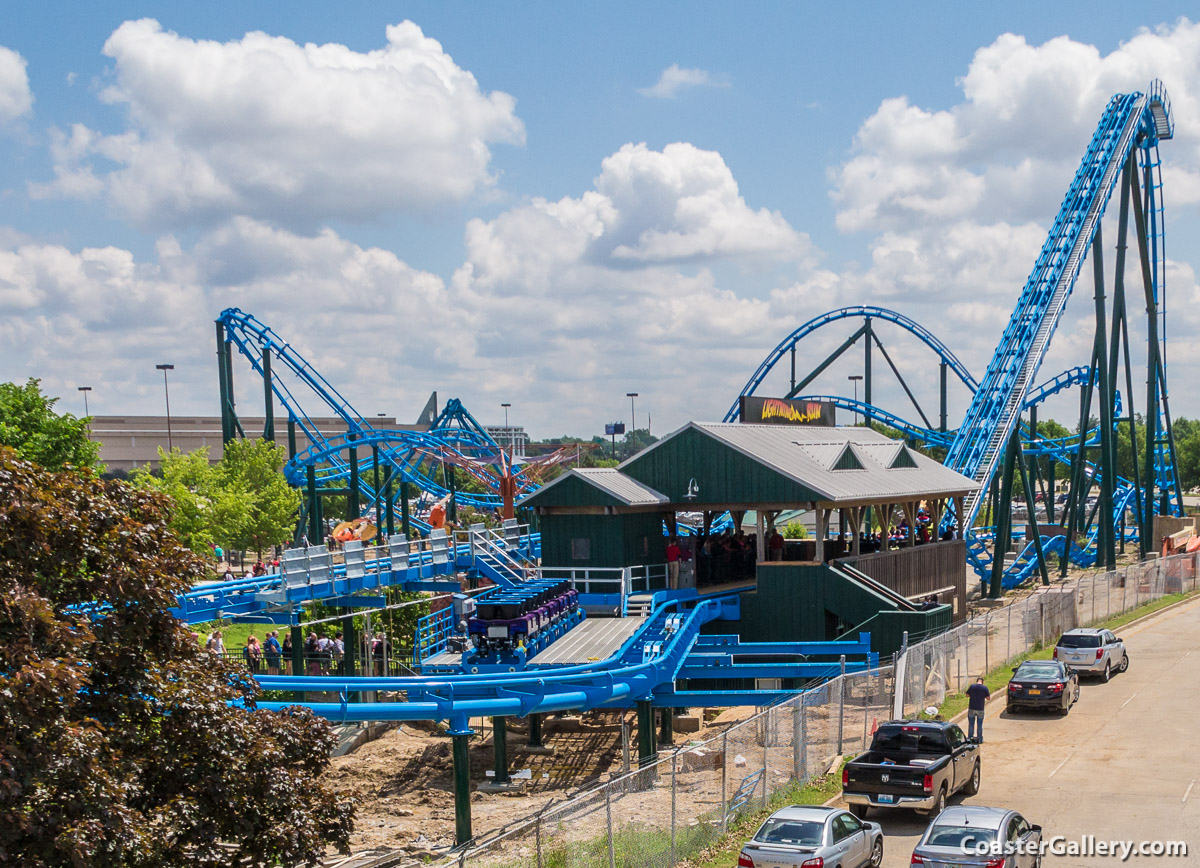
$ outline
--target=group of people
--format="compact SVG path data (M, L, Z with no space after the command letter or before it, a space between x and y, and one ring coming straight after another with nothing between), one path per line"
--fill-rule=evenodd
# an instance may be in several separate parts
M222 581L232 581L239 578L258 577L266 575L270 572L279 572L279 560L277 559L257 561L249 571L243 571L241 576L236 575L231 564L226 565L225 569L222 576Z
M708 536L697 555L697 585L711 585L753 579L757 562L757 535L747 534L740 528L735 532L729 528L719 534Z
M242 651L243 659L252 673L257 675L265 661L268 675L277 675L281 673L281 664L284 651L284 646L280 643L277 630L268 631L261 645L255 635L250 635ZM290 636L284 642L290 646Z

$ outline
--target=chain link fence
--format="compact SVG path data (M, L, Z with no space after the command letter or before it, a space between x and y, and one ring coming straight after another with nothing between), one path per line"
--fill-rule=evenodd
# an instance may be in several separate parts
M1041 589L1012 605L982 614L949 631L911 644L895 663L867 672L846 674L761 711L714 738L678 748L654 762L513 825L496 836L462 850L441 865L480 868L667 868L715 843L741 816L774 806L800 785L835 770L837 758L866 751L876 724L895 718L897 703L909 717L965 688L973 678L1026 652L1045 646L1066 629L1095 623L1168 595L1196 590L1200 553L1151 561Z

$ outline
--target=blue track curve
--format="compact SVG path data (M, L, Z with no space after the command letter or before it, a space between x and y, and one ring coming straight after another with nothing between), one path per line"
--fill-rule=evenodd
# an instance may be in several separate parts
M740 417L740 396L753 394L777 363L795 346L803 339L824 326L848 318L877 319L892 323L911 333L932 349L954 372L957 377L973 391L978 387L975 379L949 348L926 328L907 316L891 310L868 305L862 305L837 309L813 318L799 327L785 338L763 361L744 387L724 418L724 422L737 422Z

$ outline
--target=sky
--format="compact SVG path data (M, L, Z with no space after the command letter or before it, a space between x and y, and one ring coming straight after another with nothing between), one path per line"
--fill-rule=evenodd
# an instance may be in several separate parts
M878 304L923 323L981 377L1108 98L1164 81L1172 103L1177 134L1161 147L1166 210L1168 374L1174 415L1200 416L1200 347L1192 337L1200 324L1200 24L1186 3L828 4L628 3L47 3L9 8L0 32L0 382L37 377L63 410L82 415L81 384L93 415L162 414L165 400L158 363L170 363L172 413L218 414L213 319L235 306L265 322L363 414L415 419L431 391L460 399L483 424L523 424L534 438L602 434L605 422L632 421L660 436L691 420L720 420L768 351L806 320L843 305ZM1085 269L1037 381L1088 360L1094 328L1090 269ZM901 330L880 324L878 334L929 417L937 412L938 359ZM817 331L799 349L799 374L813 368L857 327L846 322ZM863 358L855 351L828 368L810 391L848 395ZM915 412L880 358L875 364L875 404L914 420ZM242 359L235 365L239 412L260 415L262 390ZM950 387L951 426L970 400L965 387ZM758 394L783 394L788 374L780 365ZM314 394L297 393L306 414L329 414ZM1116 220L1105 218L1109 276ZM1050 408L1068 418L1074 398ZM1136 356L1145 324L1133 323Z

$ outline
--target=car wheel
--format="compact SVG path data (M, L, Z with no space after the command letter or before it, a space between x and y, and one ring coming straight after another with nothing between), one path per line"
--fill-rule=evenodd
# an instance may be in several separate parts
M940 789L936 802L926 815L932 817L936 817L945 810L947 798L947 791L944 785Z
M1129 660L1128 654L1125 654L1122 661L1119 671L1122 673L1126 672L1128 670L1130 661Z
M870 860L868 864L873 868L880 868L883 861L883 841L881 836L875 840L873 845Z
M1109 682L1111 678L1111 661L1106 661L1104 670L1101 676L1101 681L1105 683Z
M1011 714L1015 714L1017 710L1016 706L1012 704L1006 704L1006 713Z
M859 819L863 819L866 818L869 809L867 805L855 804L849 804L846 809L854 816Z
M972 796L977 794L979 790L981 779L981 767L978 761L974 766L972 777L968 783L964 788L964 794Z

